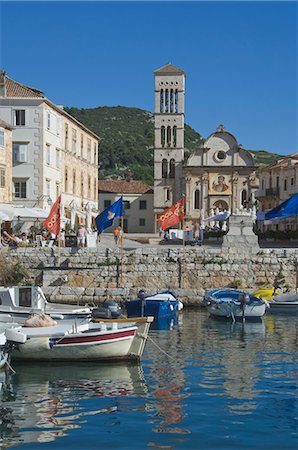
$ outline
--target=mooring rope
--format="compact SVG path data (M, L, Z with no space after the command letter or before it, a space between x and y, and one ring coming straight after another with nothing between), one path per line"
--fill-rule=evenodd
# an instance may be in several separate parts
M176 358L175 358L170 355L159 346L152 338L148 335L147 339L149 340L157 347L159 351L163 353L171 359L174 360L176 360Z

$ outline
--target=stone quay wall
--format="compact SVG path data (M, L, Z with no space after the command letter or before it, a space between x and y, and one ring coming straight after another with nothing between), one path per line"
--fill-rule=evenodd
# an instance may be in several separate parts
M298 257L298 249L229 249L197 247L171 248L145 246L141 248L126 250L103 248L93 249L59 248L28 248L6 249L1 251L2 257L13 263L19 262L27 268L30 283L42 286L44 293L50 301L86 304L99 304L107 299L113 299L121 302L128 298L135 298L139 289L145 289L149 294L168 288L175 290L186 305L198 305L205 291L221 287L239 287L250 290L266 285L272 285L277 274L282 273L288 286L296 288L296 261Z

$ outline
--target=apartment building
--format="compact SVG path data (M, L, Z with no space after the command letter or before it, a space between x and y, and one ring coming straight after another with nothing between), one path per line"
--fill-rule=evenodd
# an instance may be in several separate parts
M274 163L268 166L258 170L259 178L259 189L256 195L259 202L259 210L264 212L273 208L289 198L294 194L298 192L298 153L295 153L278 160ZM297 217L286 219L279 223L279 222L264 225L263 228L280 230L287 229L297 229Z
M12 182L11 184L12 176L12 127L4 121L0 119L0 203L10 203L12 199Z
M153 188L144 182L136 180L120 179L113 177L110 179L98 181L99 197L99 208L101 212L108 207L123 195L124 213L123 223L125 232L130 233L154 233L153 193ZM117 221L114 221L113 225L108 231L113 229L118 225Z
M12 152L13 156L12 179L12 199L14 203L32 207L40 207L48 210L52 204L62 193L62 203L67 217L71 208L75 207L79 216L84 216L86 207L97 210L98 200L97 178L98 174L98 146L100 140L98 136L70 115L61 107L49 100L42 91L25 85L12 79L6 75L4 71L0 71L0 118L12 126Z

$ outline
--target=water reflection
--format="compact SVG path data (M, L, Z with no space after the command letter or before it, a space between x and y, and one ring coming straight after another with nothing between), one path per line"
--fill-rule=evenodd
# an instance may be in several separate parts
M81 427L85 420L86 416L109 413L118 407L114 405L95 410L87 410L78 405L78 400L100 398L114 398L144 395L147 389L142 370L140 366L136 364L125 365L121 364L68 364L62 365L56 364L44 365L19 363L14 365L15 374L2 373L1 398L3 406L1 412L2 416L1 435L1 442L6 448L18 443L43 442L50 442L60 436L64 436L71 429Z
M297 351L297 317L265 316L261 322L230 323L209 319L205 310L185 310L179 316L179 323L168 329L153 329L147 342L141 366L120 364L92 365L15 365L16 375L2 380L0 420L3 446L7 447L28 442L48 442L63 436L59 441L73 449L82 449L82 441L88 442L88 448L98 448L98 429L101 448L121 448L124 441L127 448L140 450L148 447L177 449L196 448L212 449L219 448L237 449L241 448L268 449L267 437L271 436L270 450L296 449L295 440L297 430L295 426ZM80 443L77 436L82 436Z

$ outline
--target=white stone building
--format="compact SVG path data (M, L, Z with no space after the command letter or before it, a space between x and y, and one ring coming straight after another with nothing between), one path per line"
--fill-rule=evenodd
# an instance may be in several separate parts
M30 207L39 207L48 209L61 193L62 201L67 216L73 203L82 220L85 213L86 204L92 209L97 209L98 199L97 179L98 175L98 136L63 110L63 108L55 104L45 97L42 91L22 84L8 77L4 72L0 70L0 118L13 127L13 167L12 171L13 191L13 203L20 204Z
M123 225L125 233L154 233L153 198L153 191L152 187L141 181L133 180L116 179L100 180L98 182L99 196L99 210L102 211L107 208L123 195L124 211ZM113 226L108 229L108 231L113 229L118 225L118 221L114 221Z
M273 208L286 200L298 192L298 153L295 153L278 160L272 164L261 169L258 172L260 183L256 196L259 202L259 211L265 212ZM267 229L278 231L287 230L297 230L297 217L293 217L280 221L260 223L261 228L264 232Z
M167 64L154 72L155 76L155 138L154 161L154 201L155 223L157 224L158 217L170 206L185 195L186 221L188 225L199 222L217 210L228 210L232 212L239 208L248 206L253 193L257 190L258 185L253 154L243 149L234 136L221 125L206 140L203 145L193 152L186 160L184 142L184 107L185 85L185 72L171 64Z
M0 119L0 203L10 203L12 200L12 127L4 121Z

